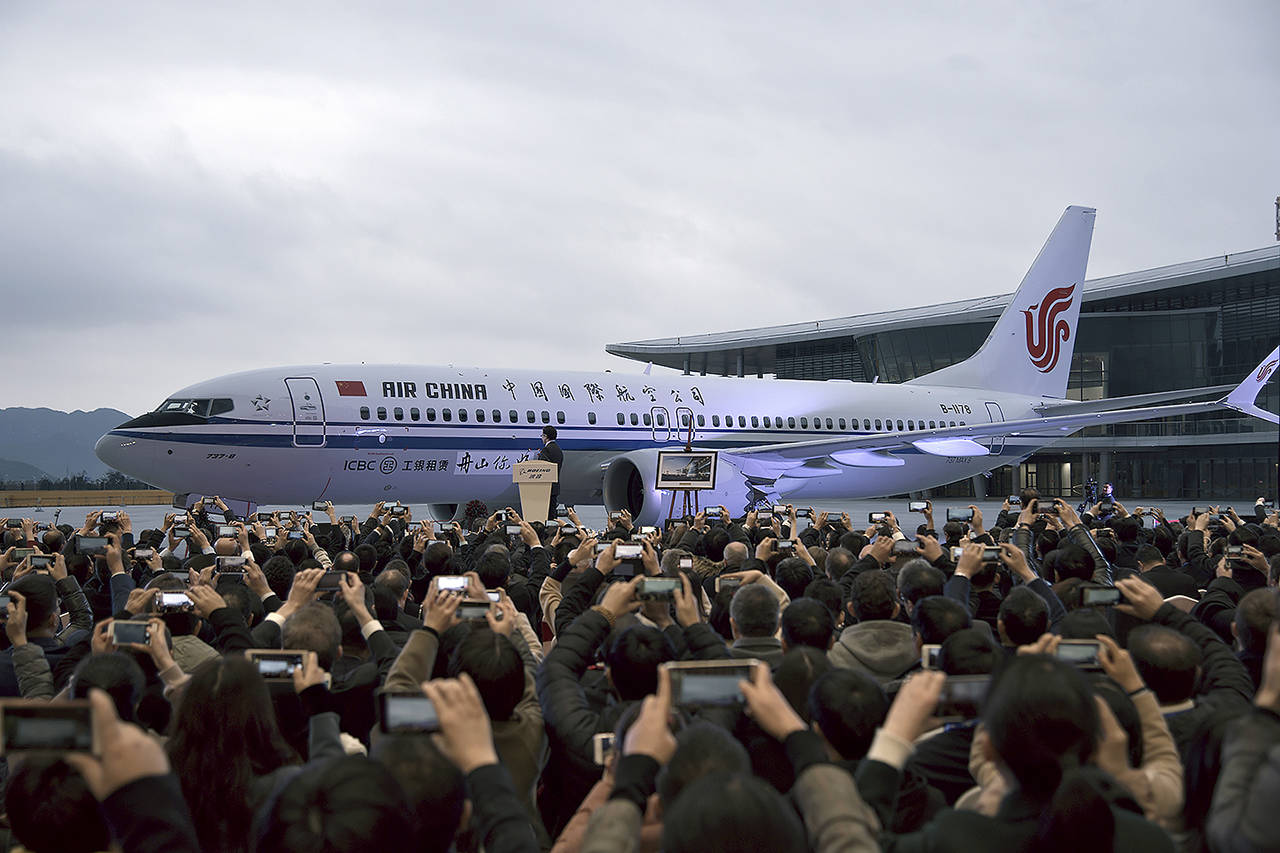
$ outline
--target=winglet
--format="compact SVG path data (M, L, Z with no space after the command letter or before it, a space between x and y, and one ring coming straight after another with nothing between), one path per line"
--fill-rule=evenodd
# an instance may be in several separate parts
M1280 346L1278 346L1229 394L1220 402L1228 408L1263 419L1274 424L1280 424L1280 415L1266 411L1255 404L1257 396L1280 365Z

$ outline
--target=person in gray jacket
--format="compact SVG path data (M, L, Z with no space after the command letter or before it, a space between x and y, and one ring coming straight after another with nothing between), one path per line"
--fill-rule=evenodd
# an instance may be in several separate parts
M834 666L858 670L868 673L883 685L899 678L918 662L919 655L910 625L896 620L900 608L893 579L887 572L880 570L861 572L854 580L849 598L845 603L846 611L858 621L844 630L828 654L828 658Z

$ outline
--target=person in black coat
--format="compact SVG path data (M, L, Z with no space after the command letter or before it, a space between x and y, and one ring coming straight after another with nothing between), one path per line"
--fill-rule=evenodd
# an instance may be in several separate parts
M546 517L547 521L555 518L560 489L559 480L563 473L559 470L563 467L564 454L556 442L557 432L555 426L547 425L542 430L543 449L539 451L536 459L553 463L558 466L557 479L551 486L550 503Z

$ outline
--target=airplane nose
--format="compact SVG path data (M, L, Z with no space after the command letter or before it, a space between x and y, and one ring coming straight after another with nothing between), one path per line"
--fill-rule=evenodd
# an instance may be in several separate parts
M131 473L129 463L130 455L129 448L137 444L136 440L111 431L103 435L95 444L94 452L98 459L111 468L126 474Z

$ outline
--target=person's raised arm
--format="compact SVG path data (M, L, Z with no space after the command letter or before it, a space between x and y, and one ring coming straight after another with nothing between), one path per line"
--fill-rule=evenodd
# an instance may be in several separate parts
M488 853L536 853L539 849L531 823L516 793L510 775L500 762L493 741L491 722L479 693L469 676L463 672L458 679L441 679L422 683L421 688L435 708L440 726L439 747L444 754L464 775L469 799L474 810L471 826L477 838Z

